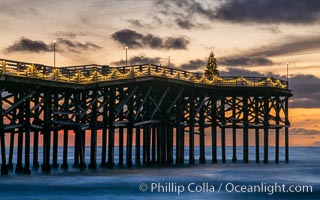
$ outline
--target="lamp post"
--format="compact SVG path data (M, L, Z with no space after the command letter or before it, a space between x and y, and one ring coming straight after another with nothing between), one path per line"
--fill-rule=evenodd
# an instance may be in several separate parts
M54 55L54 69L56 66L56 40L54 40L53 43L53 50L54 52L53 51Z
M288 62L286 63L287 67L287 85L289 89L288 75L288 69L289 63Z
M128 47L127 46L125 47L126 53L126 67L127 65L127 55Z
M170 66L170 56L168 56L168 69Z

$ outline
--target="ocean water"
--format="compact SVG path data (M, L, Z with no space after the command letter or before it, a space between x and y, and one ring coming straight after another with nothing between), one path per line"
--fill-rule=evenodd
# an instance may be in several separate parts
M274 164L274 148L269 147L269 164L256 164L254 147L250 147L249 164L243 164L242 159L242 148L238 147L238 163L231 163L232 148L227 146L227 163L221 164L221 152L218 150L218 164L211 164L211 152L208 146L206 152L207 164L188 165L188 148L185 149L185 165L161 167L154 166L147 168L143 167L123 168L87 170L81 172L77 169L72 169L73 157L73 148L69 148L69 171L53 170L51 174L44 174L39 170L33 170L31 175L17 175L11 171L8 176L0 176L0 199L66 199L181 199L295 199L320 199L320 148L310 147L290 147L290 164L285 164L284 159L284 149L280 148L280 164ZM59 147L59 164L62 164L62 149ZM86 164L89 164L89 149L86 149ZM118 163L118 149L115 148L115 163ZM196 147L195 157L198 162L199 155L198 148ZM260 160L263 158L263 149L261 148ZM102 150L98 148L98 156ZM41 151L39 155L41 161Z

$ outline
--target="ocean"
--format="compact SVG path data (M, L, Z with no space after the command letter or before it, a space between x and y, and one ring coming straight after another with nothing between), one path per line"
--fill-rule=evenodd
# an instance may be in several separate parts
M143 167L123 168L88 170L80 171L72 168L73 160L73 148L69 148L69 170L65 171L53 168L51 174L44 174L40 170L32 170L32 175L18 175L10 171L8 176L0 176L0 199L28 199L32 200L53 199L93 199L126 199L185 199L302 199L320 199L320 147L290 147L290 164L284 163L284 149L280 148L280 164L275 164L274 159L274 147L269 147L269 164L256 164L254 147L249 148L249 156L250 162L246 164L242 162L242 147L237 148L238 163L231 163L232 147L227 147L227 163L221 163L221 154L218 150L218 164L211 164L211 152L208 146L206 152L207 164L188 165L188 148L185 149L185 165L160 167ZM59 148L59 164L62 164L62 148ZM89 149L86 149L86 164L89 164ZM199 155L198 148L196 146L195 157L198 162ZM118 149L115 148L115 164L118 159ZM263 158L263 149L261 148L260 160ZM98 148L98 155L101 155L101 148ZM40 151L39 158L42 155Z

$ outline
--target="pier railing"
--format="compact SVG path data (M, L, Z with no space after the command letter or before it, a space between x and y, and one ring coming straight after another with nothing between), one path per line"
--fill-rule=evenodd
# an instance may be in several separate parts
M82 84L86 84L124 79L128 79L136 77L164 77L164 78L181 80L198 84L203 84L217 86L234 86L239 87L243 86L250 87L265 87L288 88L287 81L266 77L238 77L216 76L209 79L203 73L187 72L189 71L149 64L134 65L118 67L112 67L92 64L92 65L73 66L67 67L55 67L38 64L14 61L4 59L0 59L0 75L6 75L24 77L47 80L62 82L66 82Z

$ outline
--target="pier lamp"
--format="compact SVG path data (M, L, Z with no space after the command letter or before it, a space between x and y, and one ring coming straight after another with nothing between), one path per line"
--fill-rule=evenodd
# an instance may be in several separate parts
M125 49L126 53L126 67L127 65L127 55L128 47L126 45Z
M56 40L54 40L53 42L53 46L54 60L54 69L56 66L56 54L55 56L56 52Z
M287 85L289 85L288 80L288 71L289 63L288 62L286 63L287 69Z

